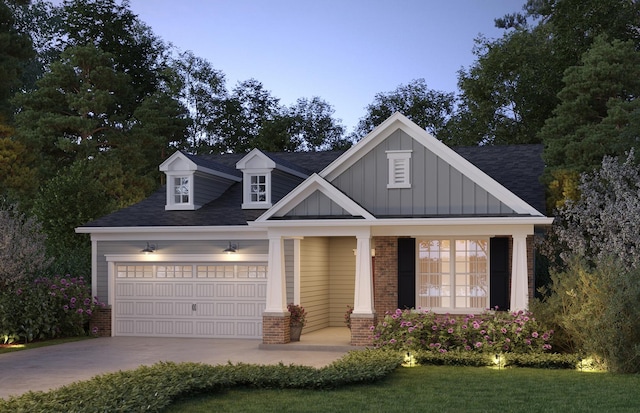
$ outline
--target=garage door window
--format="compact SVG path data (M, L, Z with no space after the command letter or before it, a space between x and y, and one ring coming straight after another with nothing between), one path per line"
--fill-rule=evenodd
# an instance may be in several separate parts
M157 274L156 272L158 278L193 278L193 265L177 265L165 266L159 265L161 266L157 266Z
M244 265L197 265L197 278L249 278L266 279L267 267L266 265L248 265L242 264Z
M153 278L153 266L133 265L117 265L117 278Z

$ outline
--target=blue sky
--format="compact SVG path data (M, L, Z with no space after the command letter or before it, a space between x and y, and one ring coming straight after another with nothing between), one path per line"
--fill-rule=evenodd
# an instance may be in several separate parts
M341 118L349 133L365 113L365 107L372 102L376 93L390 91L415 79L424 78L429 88L446 92L457 91L457 71L467 67L475 60L472 51L475 39L480 33L490 38L501 37L502 31L494 28L494 19L521 10L525 0L201 0L130 0L131 9L159 36L183 50L191 50L194 54L211 62L212 66L225 74L229 91L238 81L255 78L283 104L291 105L297 98L319 96L335 108L335 118Z

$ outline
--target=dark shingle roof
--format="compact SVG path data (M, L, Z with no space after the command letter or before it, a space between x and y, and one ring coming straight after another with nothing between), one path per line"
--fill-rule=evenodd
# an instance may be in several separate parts
M85 224L83 227L130 227L175 226L226 226L247 225L247 221L253 221L262 214L265 210L245 210L241 208L242 200L242 183L238 182L233 184L217 199L194 211L165 211L166 191L164 186L141 202ZM541 156L543 145L510 145L506 146L465 147L452 148L458 153L539 211L545 211L544 189L538 178L542 175L544 166ZM280 165L308 174L319 172L343 153L336 151L321 152L267 153L270 158ZM188 156L195 162L208 168L226 172L235 168L235 164L247 154L212 155Z

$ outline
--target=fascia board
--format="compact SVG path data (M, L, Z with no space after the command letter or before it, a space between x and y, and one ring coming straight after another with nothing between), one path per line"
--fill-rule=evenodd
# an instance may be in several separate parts
M177 158L179 158L190 166L187 171L193 171L197 170L197 165L180 151L176 151L168 158L163 162L159 165L159 170L163 172L174 172L170 168L171 164L173 164Z
M156 252L152 254L106 254L105 258L107 262L192 262L264 262L268 261L268 254L244 254L240 253L232 254L164 254Z
M195 227L191 226L161 227L80 227L75 229L75 233L80 233L91 234L91 240L115 241L118 240L136 240L152 238L148 241L163 240L225 240L265 239L267 234L265 230L253 228L245 226L209 226Z
M258 149L253 149L236 163L236 168L242 170L247 169L246 163L255 157L259 157L265 162L266 168L272 169L276 167L276 163L264 153Z
M314 173L302 183L279 201L271 208L255 220L259 222L265 221L279 213L285 214L303 201L314 192L318 190L328 197L343 209L355 216L361 216L370 221L376 218L363 208L318 175Z

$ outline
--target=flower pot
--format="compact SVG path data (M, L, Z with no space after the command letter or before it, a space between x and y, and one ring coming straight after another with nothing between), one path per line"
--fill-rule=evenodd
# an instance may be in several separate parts
M303 324L301 323L292 323L290 326L290 341L300 341L300 337L303 326Z

